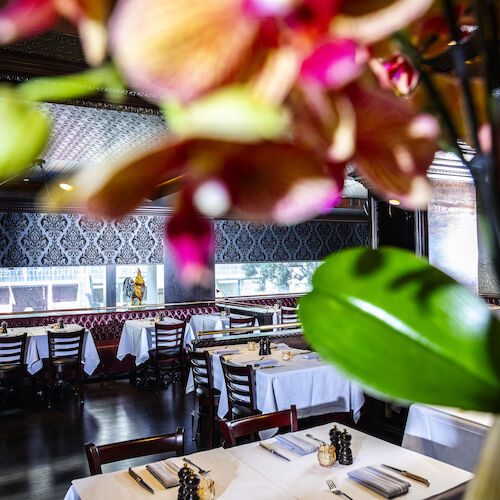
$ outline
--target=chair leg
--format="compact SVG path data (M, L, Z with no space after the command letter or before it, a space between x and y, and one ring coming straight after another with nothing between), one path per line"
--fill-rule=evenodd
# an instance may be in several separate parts
M78 392L80 400L80 404L83 405L84 403L84 399L83 384L82 375L80 374L77 379L77 384Z
M209 405L209 413L208 411L209 417L209 434L208 439L209 437L208 443L209 441L209 447L212 448L214 447L213 438L214 440L214 407L213 402L210 402Z
M24 377L21 373L18 377L19 392L20 392L22 408L24 412L26 409L26 398L24 382Z
M52 371L49 371L48 376L48 399L47 406L49 409L52 408L53 396L53 375Z

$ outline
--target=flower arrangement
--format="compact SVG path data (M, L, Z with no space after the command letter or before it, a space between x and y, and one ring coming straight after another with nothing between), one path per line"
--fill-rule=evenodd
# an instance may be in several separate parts
M119 0L13 0L0 10L0 40L4 43L48 29L60 15L77 24L87 59L92 68L82 74L34 80L0 90L0 177L6 179L26 167L40 154L50 133L50 124L32 101L69 99L105 89L119 95L126 85L157 104L164 113L172 135L154 150L140 152L123 163L109 166L92 166L71 178L72 192L50 191L55 204L82 202L92 214L119 218L135 208L160 186L181 190L177 210L167 224L166 235L184 282L204 282L213 242L207 217L230 214L243 219L291 224L330 211L340 199L345 171L353 166L380 197L399 200L404 208L425 208L432 194L425 173L438 149L447 148L461 156L460 141L466 142L477 151L471 162L462 157L474 179L485 227L498 272L500 268L499 165L499 100L498 7L495 1L370 0ZM332 255L313 277L313 291L301 300L300 315L306 335L321 354L373 390L401 399L445 404L486 411L500 412L500 325L480 299L423 260L398 249L353 249ZM496 469L488 463L480 471L470 498L493 498L500 490L498 481L484 492L484 476ZM486 455L498 461L499 423L495 425ZM112 63L103 63L109 53Z

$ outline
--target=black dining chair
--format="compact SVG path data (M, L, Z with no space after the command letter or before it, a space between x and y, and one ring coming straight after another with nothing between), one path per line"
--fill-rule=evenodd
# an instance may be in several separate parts
M216 411L220 400L220 391L214 387L211 357L208 351L195 350L189 349L189 356L196 396L198 401L198 409L193 411L192 415L193 439L195 439L194 426L194 416L206 418L208 425L208 443L213 447L215 421L217 417Z
M257 408L255 377L255 373L251 366L236 366L227 361L223 355L220 359L223 371L228 400L228 404L231 420L262 413Z
M290 409L266 414L250 416L231 421L223 420L220 421L221 431L223 436L225 449L236 446L238 438L245 436L252 436L261 431L276 428L289 428L292 433L298 431L298 423L296 405L291 405Z
M46 375L48 386L48 408L51 408L53 403L54 390L60 380L71 383L78 393L80 400L80 404L84 404L82 355L83 357L83 345L85 333L85 328L75 332L63 332L49 331L47 335L48 339L49 355L47 362Z
M174 452L177 457L184 455L184 429L179 427L175 433L160 435L98 446L93 443L85 443L85 450L91 475L102 474L102 465L132 458L165 453Z
M229 327L232 328L250 327L254 326L255 322L255 318L251 316L240 317L236 317L230 316L229 321ZM230 335L238 335L252 333L250 330L246 332L230 332Z
M150 359L150 363L156 376L156 380L158 385L165 381L162 375L165 373L170 374L172 382L183 378L184 370L184 338L186 325L185 321L177 323L169 324L155 323L155 329L153 351Z
M27 332L20 335L4 336L0 336L0 380L6 383L11 380L17 382L18 389L21 399L22 409L26 410L26 399L24 383L26 374L25 355L27 340Z

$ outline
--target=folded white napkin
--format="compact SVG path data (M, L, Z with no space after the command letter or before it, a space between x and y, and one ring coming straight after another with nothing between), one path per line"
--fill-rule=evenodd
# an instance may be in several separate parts
M214 354L235 354L239 353L239 350L237 349L228 349L224 350L215 350L211 352Z
M279 349L289 349L289 346L285 343L280 343L278 344L277 344L276 348Z
M278 363L279 362L273 359L268 359L270 360L253 360L246 363L255 367L272 366L277 365Z
M178 475L174 472L174 468L170 467L166 465L165 461L159 461L146 465L146 469L166 488L170 488L178 485Z
M372 466L368 466L347 473L348 477L386 498L393 498L407 493L411 485L407 482L379 470Z
M314 444L309 441L298 435L292 434L286 434L284 435L277 435L276 438L278 442L284 446L292 451L301 455L306 455L318 451L318 445Z
M313 360L317 360L321 358L320 357L318 353L312 352L310 353L304 354L302 357L305 359Z

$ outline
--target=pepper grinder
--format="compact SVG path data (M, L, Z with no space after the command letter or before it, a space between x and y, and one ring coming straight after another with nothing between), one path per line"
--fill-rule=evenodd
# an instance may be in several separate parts
M185 491L183 499L186 500L200 500L200 496L198 492L201 479L200 480L200 476L191 471L191 472L185 479L185 485L184 487Z
M259 342L259 356L263 356L266 355L266 351L265 340L264 338L261 338Z
M265 343L265 353L266 355L270 355L271 353L271 349L270 345L271 343L269 338L266 338Z
M2 321L1 325L1 329L2 333L7 333L7 323L6 321Z
M350 465L353 463L353 459L351 447L351 444L352 437L345 428L340 438L340 444L339 463L343 465Z
M191 469L187 467L187 464L183 464L185 465L178 471L179 485L178 495L177 500L185 500L186 488L185 482L187 477L192 473Z
M329 431L330 441L331 443L335 448L337 460L339 460L340 454L340 438L342 433L341 432L336 425Z
M64 322L63 318L61 318L58 320L59 328L62 329L64 328Z

